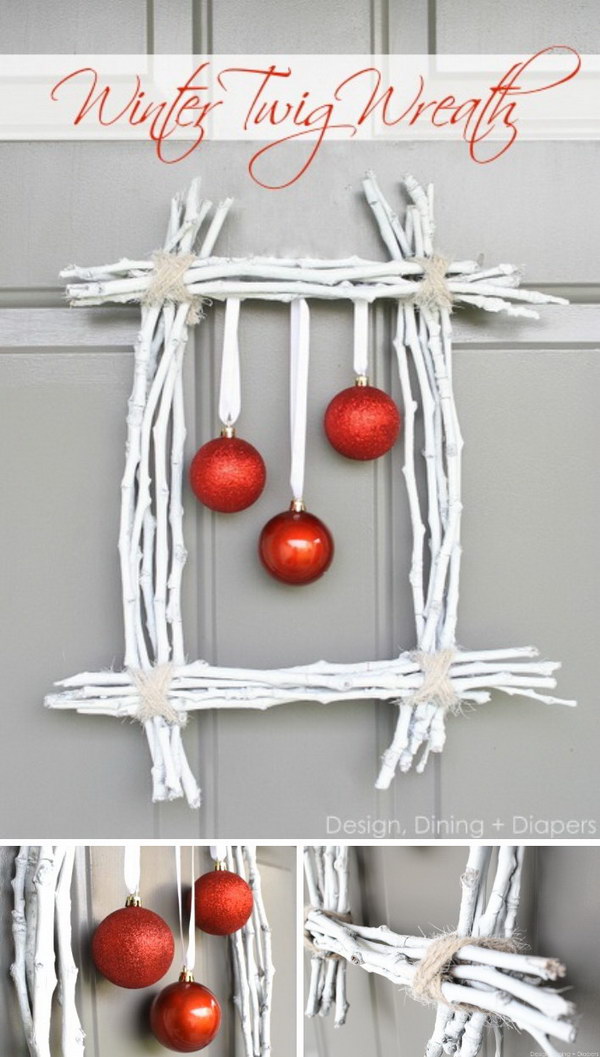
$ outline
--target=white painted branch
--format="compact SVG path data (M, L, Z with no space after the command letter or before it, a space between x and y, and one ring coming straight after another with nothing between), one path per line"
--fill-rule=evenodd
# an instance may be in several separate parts
M254 1051L250 1007L250 994L242 933L238 930L230 935L230 946L235 967L235 974L236 988L233 1000L239 1015L246 1057L254 1057ZM232 848L228 846L226 856L227 869L235 873L235 862Z
M258 963L260 968L259 979L261 998L259 1014L260 1018L259 1031L259 1057L269 1057L271 1050L271 1022L275 968L273 964L271 931L264 902L260 873L256 858L256 850L254 846L244 846L243 851L247 868L248 882L253 892L254 901L253 912L257 943Z
M33 1001L35 974L35 954L37 930L38 896L34 881L38 865L40 850L39 846L30 846L27 863L25 883L26 943L25 953L27 985L31 1001Z
M78 971L72 952L71 907L71 888L75 856L75 847L69 846L65 850L55 895L56 909L56 933L59 976L59 998L62 1008L62 1057L83 1057L85 1036L79 1017L76 1004L76 984Z
M41 845L38 864L34 879L37 896L37 919L32 1010L33 1014L33 1038L37 1057L51 1057L50 1044L50 1030L52 999L57 983L55 964L54 937L54 925L55 919L54 904L58 865L55 850L52 845Z
M245 971L248 984L250 999L250 1026L252 1041L252 1052L247 1057L260 1054L260 1017L259 994L261 982L259 978L256 955L256 931L252 914L241 930L245 963ZM246 875L245 859L242 847L238 845L235 849L234 856L236 872L246 881Z
M20 847L15 860L15 871L12 883L13 893L12 932L14 948L14 960L9 970L16 990L21 1020L29 1052L32 1057L36 1057L33 1035L33 1024L30 999L27 983L26 962L26 934L27 930L26 917L25 882L29 852L29 846L24 845Z

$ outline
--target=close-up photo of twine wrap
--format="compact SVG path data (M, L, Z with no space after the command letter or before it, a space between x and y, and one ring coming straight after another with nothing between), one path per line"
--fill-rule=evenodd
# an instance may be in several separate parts
M563 979L566 969L557 958L529 954L524 937L515 934L520 899L523 862L528 850L521 846L503 845L496 849L473 844L460 883L462 894L456 930L432 935L400 935L386 924L370 926L342 918L329 908L340 893L347 902L349 861L347 849L324 846L304 849L305 880L311 903L305 910L305 942L311 956L305 1015L327 1015L333 1007L336 1027L351 1019L352 1013L347 996L346 968L348 964L378 975L405 990L414 1000L436 1008L435 1026L425 1050L425 1057L440 1057L451 1052L459 1057L478 1057L488 1027L494 1036L496 1057L502 1053L503 1031L512 1027L527 1032L547 1057L559 1057L551 1037L565 1044L576 1040L576 1008L562 991L545 985Z
M538 317L531 305L566 304L563 298L520 288L520 271L508 263L484 268L477 261L445 259L434 249L434 187L423 188L411 175L401 178L406 207L402 223L382 193L372 172L366 174L362 189L389 257L385 260L344 259L222 258L212 254L233 200L223 200L208 220L213 204L201 198L199 180L172 202L164 251L146 260L122 259L108 266L65 268L68 300L75 306L140 303L142 319L135 351L134 380L127 416L127 442L119 534L125 644L123 669L85 672L61 680L44 701L48 708L138 720L144 727L152 760L152 797L155 802L185 796L191 808L200 806L200 789L187 761L181 731L190 712L217 709L265 709L296 701L384 700L398 707L396 731L384 755L375 787L387 790L397 770L423 772L430 754L443 751L447 716L489 701L496 692L549 705L575 705L575 701L553 696L559 662L538 659L538 650L532 645L470 650L456 644L461 557L462 439L452 381L452 308L458 304L510 316ZM308 360L309 326L308 300L351 301L355 307L356 346L363 340L369 311L380 302L394 305L395 318L393 344L404 413L404 475L412 535L410 580L416 647L388 660L333 663L322 661L281 669L222 667L203 660L188 660L181 614L181 583L187 555L183 530L182 486L185 432L182 367L189 326L202 322L202 313L214 302L225 302L230 325L236 329L240 302L257 300L289 303L292 326L292 363L300 341ZM292 416L292 491L295 497L304 472L305 414ZM414 448L418 416L425 435L421 457ZM416 484L423 471L424 495Z

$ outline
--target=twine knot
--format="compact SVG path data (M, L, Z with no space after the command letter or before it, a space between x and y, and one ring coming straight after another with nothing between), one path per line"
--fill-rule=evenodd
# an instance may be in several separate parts
M173 666L168 663L156 666L148 670L134 669L130 671L131 678L139 692L139 704L134 718L142 724L154 718L161 717L169 723L181 726L185 726L187 719L186 713L177 711L169 701L168 694L173 672Z
M460 699L455 690L450 677L450 669L455 656L455 649L447 649L434 652L419 652L412 655L424 673L422 685L409 697L408 703L414 705L424 702L435 704L439 708L457 713L460 705Z
M440 1003L457 1008L471 1011L477 1007L447 1002L443 994L442 985L451 979L449 974L452 963L458 951L467 946L477 946L495 950L513 953L518 949L514 940L489 937L460 937L453 933L439 935L431 944L426 954L417 967L411 986L411 991L414 998L426 1004Z
M414 302L419 308L428 310L443 309L452 312L453 299L446 276L450 260L439 254L432 254L432 257L414 258L421 266L423 270L423 277L414 296Z
M177 303L188 303L190 307L187 318L189 324L197 324L201 317L201 299L190 294L185 285L183 278L185 273L196 260L195 254L176 254L161 250L156 252L152 256L154 266L151 281L142 299L142 303L149 306L161 305L166 301Z
M345 960L343 955L318 948L315 944L312 936L305 924L304 937L304 947L314 955L331 960ZM350 913L342 913L331 910L327 910L321 907L305 906L304 915L305 922L311 912L316 911L324 914L331 919L339 921L343 923L351 923L352 917Z

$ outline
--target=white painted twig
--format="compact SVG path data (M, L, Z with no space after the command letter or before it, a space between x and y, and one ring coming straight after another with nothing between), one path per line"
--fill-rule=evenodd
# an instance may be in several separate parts
M54 935L55 911L54 905L57 874L60 864L58 859L64 857L64 849L61 856L51 845L43 845L40 849L38 863L34 879L34 884L37 895L37 918L32 1006L33 1018L33 1039L37 1057L51 1057L50 1044L50 1030L52 999L57 983L55 964Z
M59 998L62 1009L61 1037L62 1041L62 1057L83 1057L85 1037L79 1017L76 1004L76 984L78 971L72 952L71 909L71 887L74 867L75 849L72 845L64 850L64 856L58 877L55 899L56 905L56 932L59 978Z
M25 903L26 925L25 958L25 966L28 989L31 1001L33 1001L35 969L35 954L37 930L38 898L37 889L34 883L38 865L40 850L40 846L30 846L25 877Z
M256 857L256 850L254 846L244 846L242 850L247 868L247 880L252 890L254 899L253 912L258 970L258 980L260 1000L259 1013L259 1057L269 1057L271 1050L271 1021L273 997L273 988L275 969L272 956L272 943L271 932L263 897L261 879Z
M36 1057L33 1035L33 1024L30 995L28 989L26 967L26 936L27 930L25 888L26 873L29 855L29 846L23 845L19 849L15 862L15 871L12 883L13 893L12 932L14 948L14 959L10 971L16 990L20 1016L29 1052L32 1057Z

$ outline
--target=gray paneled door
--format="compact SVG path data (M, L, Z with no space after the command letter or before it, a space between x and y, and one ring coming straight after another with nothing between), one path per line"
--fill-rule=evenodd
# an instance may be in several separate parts
M3 143L0 172L2 215L0 362L3 587L2 832L98 837L242 833L246 836L325 835L327 815L369 826L373 819L396 820L406 834L435 835L434 819L474 819L494 835L510 836L515 816L583 821L599 814L596 793L589 790L598 730L596 660L600 575L594 558L599 526L597 210L592 209L599 158L597 144L521 143L496 164L476 166L461 143L331 143L303 179L285 192L268 192L249 181L243 144L208 144L181 165L161 166L147 143ZM451 724L446 752L423 775L400 778L388 794L373 791L379 755L391 738L393 709L369 702L322 707L300 703L262 715L238 713L195 718L184 736L207 802L198 815L181 804L151 807L146 744L138 728L104 719L43 712L41 703L55 678L123 661L116 541L126 402L130 380L135 311L66 311L56 275L67 262L96 263L147 253L161 243L169 196L200 172L206 196L237 198L218 248L223 254L385 255L358 189L364 169L373 167L391 198L405 169L436 184L439 246L449 252L525 264L529 285L568 290L576 303L566 311L545 311L541 326L457 312L456 387L465 437L465 560L459 631L461 643L474 647L537 643L545 656L564 659L560 690L581 700L578 711L502 698ZM409 523L400 476L402 451L377 466L348 464L326 447L320 423L328 398L351 380L351 313L345 307L314 306L306 500L335 532L338 558L327 577L307 589L288 589L266 579L254 555L261 524L287 504L287 313L283 307L252 305L242 312L243 402L240 430L263 451L271 473L266 491L254 508L232 520L207 514L187 494L185 529L190 553L184 597L188 653L228 665L288 665L322 657L343 660L385 656L414 644L407 581ZM0 6L0 39L6 51L286 51L428 51L522 50L539 44L539 27L519 3L345 3L160 0L94 5L77 0L54 5L29 0ZM223 312L216 307L187 352L188 456L216 431L216 374ZM558 2L544 3L544 40L594 49L595 5L589 0L570 13ZM384 311L374 314L375 379L391 385L390 320Z

